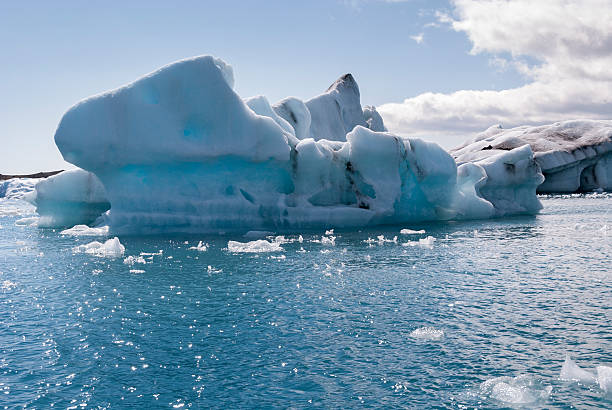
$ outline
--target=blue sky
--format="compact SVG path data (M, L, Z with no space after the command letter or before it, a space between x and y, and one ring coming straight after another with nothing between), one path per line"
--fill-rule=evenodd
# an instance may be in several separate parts
M502 90L519 88L530 82L525 70L514 69L519 62L528 63L534 58L526 51L489 47L470 53L479 41L471 30L455 25L468 19L461 3L478 3L486 0L430 1L339 0L313 1L172 1L101 1L28 1L0 4L0 46L3 61L0 67L0 133L3 151L0 173L32 172L65 166L53 142L55 128L65 110L80 99L121 85L174 60L196 55L211 54L221 58L233 66L236 79L236 90L242 97L263 94L272 102L289 95L306 99L321 92L344 72L352 72L360 85L363 104L387 105L391 130L435 139L449 127L428 131L416 118L414 127L397 119L405 105L401 102L426 93L448 96L459 90ZM423 39L420 43L411 38L421 34ZM449 23L450 16L459 20Z

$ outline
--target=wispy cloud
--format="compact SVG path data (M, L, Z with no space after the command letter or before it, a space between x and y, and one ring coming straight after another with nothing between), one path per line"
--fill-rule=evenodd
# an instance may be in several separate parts
M422 44L424 40L424 33L419 33L418 35L414 35L410 36L410 39L414 40L417 44Z

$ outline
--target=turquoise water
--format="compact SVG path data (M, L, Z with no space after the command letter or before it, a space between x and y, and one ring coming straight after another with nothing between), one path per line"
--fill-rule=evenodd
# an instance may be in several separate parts
M248 241L240 237L120 237L126 249L124 257L109 258L73 252L74 247L100 238L72 237L15 222L30 215L33 209L18 200L0 202L0 406L9 408L156 407L164 408L313 407L335 408L358 407L450 408L479 407L603 408L612 406L609 384L566 382L558 377L567 353L586 370L612 363L612 195L546 197L541 215L484 221L394 226L358 231L334 231L335 245L319 243L325 232L302 232L303 243L296 234L287 235L282 252L252 254L228 252L228 240ZM401 246L405 242L430 235L437 240L431 245ZM399 234L400 228L425 229L425 234L408 236ZM142 255L145 263L125 264L125 257ZM201 241L209 245L206 252L190 249ZM391 242L376 239L380 234Z

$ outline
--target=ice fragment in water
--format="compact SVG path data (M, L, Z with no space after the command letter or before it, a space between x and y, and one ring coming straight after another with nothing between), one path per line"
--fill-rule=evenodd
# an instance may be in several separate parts
M257 253L274 252L283 251L283 249L278 242L270 242L266 240L257 240L244 243L235 241L228 241L227 247L230 252L243 253Z
M103 243L96 241L89 243L85 245L80 245L72 249L74 253L85 253L94 255L100 257L118 257L123 256L125 251L125 247L121 244L118 237L113 237L115 238L110 239Z

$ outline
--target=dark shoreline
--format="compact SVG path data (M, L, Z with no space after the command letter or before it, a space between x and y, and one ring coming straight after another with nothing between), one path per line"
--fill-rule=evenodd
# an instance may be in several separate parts
M40 172L32 174L12 175L8 175L0 174L0 181L5 180L7 180L15 178L46 178L57 174L61 172L63 172L63 170L60 170L56 171Z

